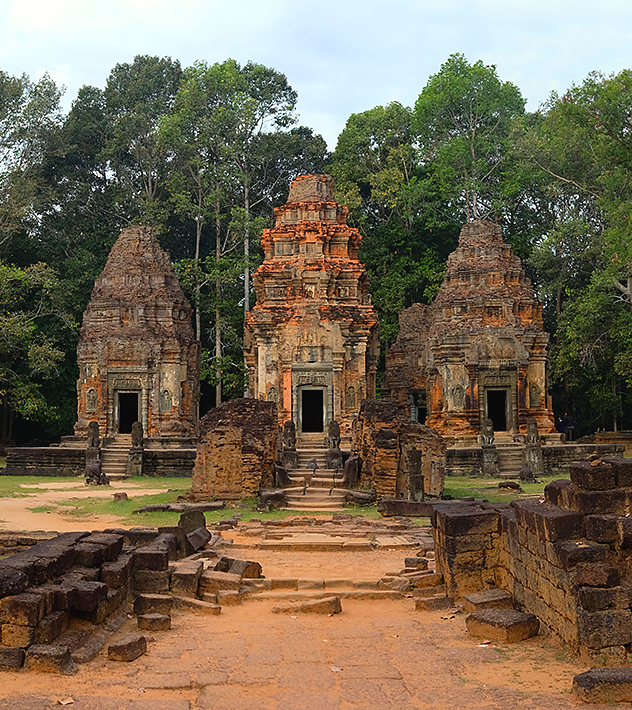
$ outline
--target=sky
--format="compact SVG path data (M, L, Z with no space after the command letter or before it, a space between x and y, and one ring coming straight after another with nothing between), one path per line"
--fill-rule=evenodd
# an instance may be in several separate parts
M563 92L574 83L579 84L593 69L608 74L632 67L632 3L628 0L431 0L340 0L328 2L277 0L23 0L0 0L0 70L12 75L28 74L34 80L46 72L66 88L62 106L68 110L80 87L87 84L103 88L111 69L118 63L132 62L135 55L169 56L188 66L199 60L211 64L232 58L243 64L250 60L283 72L298 95L299 121L324 137L332 151L349 115L396 101L411 107L426 83L452 53L463 53L471 63L480 60L495 67L501 80L516 83L527 102L527 110L535 111L552 91Z

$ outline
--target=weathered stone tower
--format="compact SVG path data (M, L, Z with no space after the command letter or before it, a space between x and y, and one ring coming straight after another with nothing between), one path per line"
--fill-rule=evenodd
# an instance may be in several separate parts
M191 325L191 308L171 267L169 256L160 246L149 227L136 226L124 229L112 249L102 273L95 283L90 301L84 314L78 349L79 379L77 383L78 399L78 418L75 435L86 436L89 421L97 421L102 436L129 433L135 420L142 423L145 437L178 437L195 435L197 427L200 360L200 350Z
M346 224L348 209L334 202L332 177L326 175L302 175L292 183L287 204L275 209L275 228L264 230L262 238L265 259L253 277L258 302L246 316L244 348L252 397L278 402L280 424L291 418L295 421L299 435L323 432L333 418L341 424L343 434L349 432L351 420L358 413L361 399L375 395L375 371L379 348L377 316L369 298L367 273L357 256L361 235Z
M447 272L437 297L430 306L416 304L400 314L400 334L386 356L386 379L381 392L412 412L412 418L428 425L444 435L465 441L477 435L482 419L492 419L495 431L526 432L527 418L535 417L541 432L554 431L547 387L548 334L543 329L542 311L519 259L502 239L500 225L485 221L468 223L461 229L458 249L449 256Z

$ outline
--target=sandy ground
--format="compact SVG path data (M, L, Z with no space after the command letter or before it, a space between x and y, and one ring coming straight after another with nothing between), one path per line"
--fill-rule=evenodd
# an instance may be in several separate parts
M512 645L487 644L466 634L464 613L416 612L413 600L343 600L343 613L333 616L273 614L271 601L247 601L241 605L224 607L219 617L174 611L172 630L152 633L147 654L130 663L110 662L105 650L71 676L18 672L0 672L0 710L47 710L60 707L89 710L448 710L464 708L475 710L529 710L586 707L570 694L572 677L586 669L551 638L542 636ZM374 579L403 566L403 559L415 551L382 549L371 552L285 552L240 546L258 541L238 533L223 533L237 544L231 556L259 560L267 577ZM113 484L109 489L88 488L83 484L44 483L29 488L30 497L0 500L0 515L3 529L63 531L119 525L116 517L98 516L88 523L65 518L55 513L33 513L25 509L77 497L110 496L117 488L144 495L165 489L131 489L128 483ZM130 617L117 636L136 631L135 620Z
M98 498L111 499L114 491L125 491L129 497L159 494L167 491L167 487L143 487L123 481L115 482L103 487L87 486L84 479L73 482L61 482L47 481L36 484L23 484L20 489L29 495L25 497L0 499L0 530L36 531L41 530L63 532L116 526L120 527L120 518L113 515L95 515L77 520L69 516L65 516L56 511L36 512L30 509L46 506L55 506L61 502L84 498ZM140 518L138 525L144 524Z
M154 634L147 654L130 663L108 662L105 652L70 677L31 673L0 673L0 708L14 710L45 710L65 701L77 710L330 710L417 710L467 708L480 710L557 709L581 707L569 693L573 676L585 668L564 660L563 651L542 637L509 646L484 645L466 633L463 613L455 616L439 612L414 612L412 600L393 601L344 601L342 614L330 617L277 615L271 612L272 602L248 602L238 607L226 607L219 618L174 612L172 630ZM123 632L135 629L131 619Z

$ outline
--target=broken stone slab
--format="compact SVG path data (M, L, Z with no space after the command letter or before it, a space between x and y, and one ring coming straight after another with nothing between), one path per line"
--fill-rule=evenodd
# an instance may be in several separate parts
M382 577L378 583L378 589L383 590L389 590L401 592L408 592L411 588L411 582L405 578L399 577Z
M433 611L450 609L454 607L454 598L446 596L445 594L439 594L428 597L419 597L415 599L415 610L420 611Z
M34 635L34 644L50 644L62 634L68 627L70 615L68 611L55 611L42 619L36 627Z
M112 636L120 630L124 623L128 621L128 615L124 610L115 616L109 619L91 635L84 630L77 630L60 638L58 642L64 641L64 645L68 645L71 650L73 660L78 664L90 662L105 646Z
M152 631L163 631L171 629L171 617L165 614L157 613L151 613L149 614L144 614L137 617L138 628L141 630Z
M470 614L466 619L466 626L469 633L473 635L507 643L512 643L529 638L537 634L539 630L539 621L535 615L509 609L481 609Z
M192 551L196 551L202 548L206 543L210 541L212 537L212 533L205 528L207 527L199 527L185 536L188 543Z
M151 594L141 594L134 600L134 613L140 615L156 613L160 613L165 615L169 615L174 605L174 597L169 595Z
M262 567L260 563L252 561L235 559L222 556L215 567L216 571L226 572L232 574L238 574L242 578L255 579L261 577L262 571Z
M36 644L27 649L25 660L24 669L38 672L59 673L67 675L76 673L78 669L76 664L72 659L70 650L67 646L44 644Z
M199 612L211 615L220 615L222 607L219 605L214 603L181 596L173 596L173 600L175 608L182 610Z
M236 574L227 573L213 570L205 570L200 577L199 585L200 593L209 592L216 592L220 590L239 590L241 583L241 576Z
M130 662L147 652L147 642L145 636L138 634L127 634L108 646L108 660Z
M405 558L404 562L405 568L416 568L422 570L427 569L428 565L428 561L425 557L421 556L422 557L417 557Z
M336 596L332 596L319 599L309 600L304 602L275 605L272 609L272 613L303 613L330 614L340 613L342 609L340 598Z
M206 519L202 510L197 508L195 509L186 511L181 514L178 522L178 526L183 532L186 535L206 526Z
M574 694L584 702L597 703L632 702L632 668L594 668L574 676L572 689Z
M221 606L233 606L241 604L245 595L241 591L225 590L219 590L216 595L217 599L217 603Z
M513 601L510 594L501 589L494 588L478 592L467 594L462 597L464 601L463 605L466 611L473 612L482 609L490 608L501 609L513 609Z
M593 668L600 667L606 667L610 668L617 667L629 667L628 652L626 647L622 645L617 646L607 647L599 649L581 649L581 662Z

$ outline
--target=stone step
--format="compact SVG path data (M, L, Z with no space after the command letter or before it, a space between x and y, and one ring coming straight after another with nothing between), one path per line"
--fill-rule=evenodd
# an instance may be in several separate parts
M344 510L344 500L332 500L328 501L308 499L286 499L286 509L295 510L328 511L340 511Z
M365 589L335 589L329 588L321 590L284 590L259 592L248 597L252 600L275 600L300 601L310 599L318 599L334 595L346 599L372 600L381 599L403 599L402 592L391 590Z

